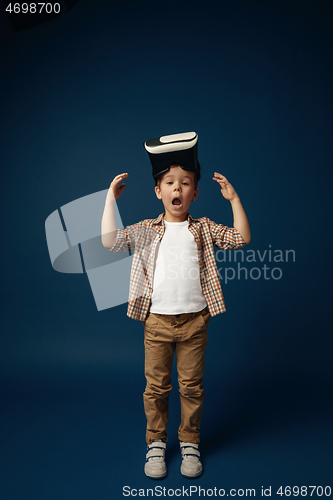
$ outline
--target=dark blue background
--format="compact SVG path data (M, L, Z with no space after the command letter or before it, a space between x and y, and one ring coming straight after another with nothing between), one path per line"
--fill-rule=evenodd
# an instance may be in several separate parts
M211 178L215 170L227 176L239 193L251 223L252 239L249 249L262 252L269 249L295 250L296 262L276 264L284 271L281 280L235 280L223 285L228 312L210 321L205 380L206 399L202 427L203 476L193 484L207 488L257 488L272 486L332 485L332 424L332 266L331 262L332 156L332 8L331 2L240 1L123 2L82 0L70 12L49 23L11 35L3 17L1 97L2 313L1 354L1 497L5 500L96 500L122 498L122 487L145 488L157 485L143 476L145 448L145 421L142 402L144 388L142 324L126 317L127 304L97 313L86 275L58 274L52 269L46 244L44 225L49 214L70 201L107 188L115 174L128 171L127 187L118 204L124 225L161 214L162 204L156 199L149 161L141 143L155 136L194 130L199 134L199 155L202 168L199 199L191 207L192 216L205 216L231 226L232 212ZM179 408L176 374L171 398L168 453L169 475L162 485L169 489L192 484L181 477L177 435Z

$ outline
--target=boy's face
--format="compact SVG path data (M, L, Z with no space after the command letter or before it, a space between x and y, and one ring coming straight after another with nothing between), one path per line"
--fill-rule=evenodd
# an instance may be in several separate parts
M165 220L169 222L181 222L187 220L187 213L192 201L196 200L198 193L198 188L195 188L195 173L184 170L179 166L172 166L168 172L161 179L158 186L155 187L155 192L158 199L162 200L165 210Z

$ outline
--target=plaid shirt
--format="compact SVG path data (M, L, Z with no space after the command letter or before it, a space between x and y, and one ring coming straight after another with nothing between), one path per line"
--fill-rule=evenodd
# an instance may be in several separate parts
M156 248L158 243L163 237L165 229L163 214L160 214L158 218L145 220L117 231L116 243L110 250L114 252L121 251L134 251L131 273L127 316L131 318L142 321L146 319L150 306L153 289L153 279ZM206 217L195 219L188 213L189 230L194 237L198 247L200 278L203 293L212 317L227 310L226 309L214 252L214 245L221 249L235 249L244 247L246 243L237 229L217 224Z

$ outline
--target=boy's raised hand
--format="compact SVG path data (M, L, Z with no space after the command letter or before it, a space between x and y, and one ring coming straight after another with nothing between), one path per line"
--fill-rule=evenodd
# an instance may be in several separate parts
M126 178L128 177L128 173L123 173L116 176L111 183L107 196L107 200L112 201L110 200L115 200L119 198L123 191L126 186L125 182L120 186L121 182Z
M214 173L213 181L214 179L219 184L221 188L221 192L224 198L230 201L232 201L238 198L238 197L237 193L233 187L228 181L225 176L219 173L215 172Z

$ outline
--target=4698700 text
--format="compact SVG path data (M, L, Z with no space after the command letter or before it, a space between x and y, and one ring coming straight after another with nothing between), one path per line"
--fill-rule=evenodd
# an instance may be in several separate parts
M276 492L276 495L284 496L288 497L292 496L294 497L298 496L323 497L321 496L327 497L331 496L331 487L329 486L280 486ZM272 487L267 488L261 487L261 496L272 496Z
M21 3L15 2L17 3L9 3L6 7L5 11L11 14L38 14L45 13L50 14L54 13L55 14L59 14L61 10L61 6L60 3L55 3L51 2L45 3L29 3L25 2Z

